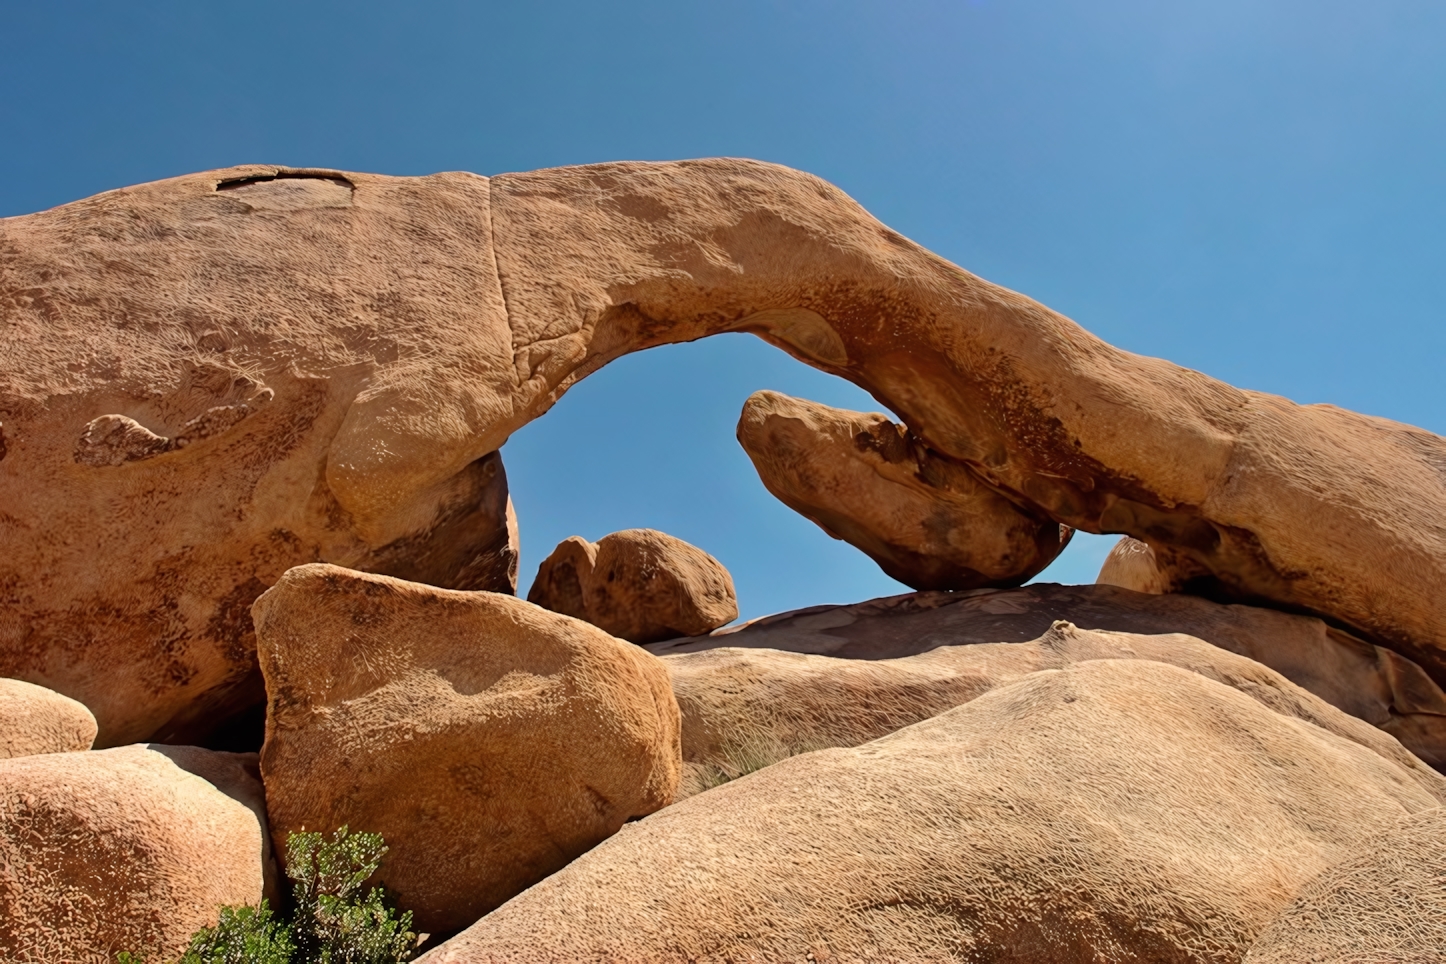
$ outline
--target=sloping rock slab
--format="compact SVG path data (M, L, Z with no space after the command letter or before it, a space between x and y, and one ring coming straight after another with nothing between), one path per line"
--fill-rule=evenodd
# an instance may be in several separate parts
M946 646L917 655L888 660L854 660L770 650L727 648L664 657L682 715L684 775L679 795L691 795L799 753L827 748L857 746L936 715L1031 673L1095 659L1146 659L1172 664L1236 688L1277 712L1309 722L1379 753L1413 775L1429 793L1446 803L1446 777L1427 767L1389 734L1332 706L1258 662L1183 634L1148 635L1082 630L1060 620L1039 639L1028 642Z
M1107 585L1034 584L1017 589L911 593L843 606L821 606L765 617L709 635L677 639L647 647L658 655L700 651L720 647L751 647L861 659L885 659L912 655L948 645L1027 641L1041 637L1055 620L1067 620L1082 628L1146 634L1184 633L1264 664L1329 703L1396 736L1411 751L1437 768L1446 768L1446 695L1417 665L1385 648L1374 646L1316 619L1252 606L1219 604L1195 596L1143 594Z
M1098 660L1031 675L958 708L858 748L801 755L661 811L623 831L421 959L428 964L589 961L709 962L833 960L940 961L944 960L1233 964L1306 882L1349 852L1357 841L1437 802L1394 763L1310 724L1278 714L1238 691L1178 668L1155 662Z
M1261 934L1245 959L1246 964L1433 964L1446 960L1446 809L1434 809L1412 814L1380 833L1306 886L1294 902Z

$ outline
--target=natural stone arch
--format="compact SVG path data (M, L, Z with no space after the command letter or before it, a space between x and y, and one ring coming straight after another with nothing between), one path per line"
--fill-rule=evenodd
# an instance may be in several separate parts
M104 194L46 212L0 221L1 431L0 581L9 602L0 622L0 671L82 698L108 690L122 695L96 707L102 744L185 730L252 679L246 606L289 565L318 560L388 572L428 546L440 572L492 537L458 508L479 491L475 465L585 375L627 352L727 331L751 331L809 364L863 386L931 448L1025 509L1090 532L1123 532L1147 541L1186 588L1319 613L1407 654L1446 681L1446 619L1438 602L1446 575L1446 442L1411 426L1240 390L1170 363L1117 350L1042 305L971 275L886 228L839 190L810 175L758 162L722 159L659 164L621 163L484 177L464 173L405 178L256 166L197 174Z

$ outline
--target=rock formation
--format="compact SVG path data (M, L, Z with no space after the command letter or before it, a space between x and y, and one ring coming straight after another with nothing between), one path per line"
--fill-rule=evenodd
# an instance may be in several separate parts
M1125 536L1120 539L1109 553L1096 580L1097 584L1112 585L1142 593L1159 594L1171 591L1173 587L1167 575L1159 569L1155 552L1147 543Z
M586 624L500 593L452 591L313 563L290 571L254 605L259 652L269 699L266 738L260 761L277 849L292 830L349 827L382 834L390 848L378 878L415 916L420 931L445 932L461 928L618 830L626 820L652 812L673 800L680 769L678 714L664 665L650 654Z
M257 904L264 893L266 869L265 830L253 809L261 789L246 769L255 767L255 755L219 754L195 748L130 746L84 753L56 753L0 760L0 948L6 961L21 964L114 964L118 952L131 951L148 960L176 960L198 928L215 924L221 905Z
M1068 620L1082 628L1145 634L1184 633L1264 664L1337 708L1386 730L1414 753L1438 768L1446 768L1446 694L1416 665L1389 650L1366 643L1317 619L1249 606L1219 604L1185 595L1145 595L1108 586L1067 586L1038 584L1011 590L981 590L964 593L917 592L846 606L822 606L766 617L707 636L668 641L648 647L659 656L725 647L748 647L864 659L890 659L928 651L938 647L1036 640L1057 620Z
M683 801L621 832L420 960L428 964L498 961L648 960L986 960L1235 962L1306 881L1344 856L1357 841L1439 801L1382 756L1193 673L1155 662L1098 660L1028 676L941 715L858 748L808 753Z
M1019 585L1047 566L1069 541L1072 530L997 493L957 461L936 456L906 429L882 414L847 411L769 391L759 391L747 399L736 434L768 490L783 503L813 521L834 538L849 542L873 558L889 576L916 589L950 590Z
M738 614L735 590L730 574L714 557L692 545L655 529L633 529L612 533L594 544L575 536L562 541L541 565L527 600L548 609L588 621L612 635L643 644L709 632L735 619Z
M94 742L98 728L94 717L84 705L45 688L13 679L0 679L0 758L10 758L37 754L89 750Z
M1371 836L1364 844L1312 880L1258 938L1245 958L1245 964L1422 964L1446 960L1446 809L1437 808L1412 814Z
M484 458L579 379L626 352L726 331L752 331L808 363L865 387L939 460L951 460L1026 511L1090 532L1123 532L1147 542L1183 590L1316 612L1416 661L1439 682L1446 681L1446 608L1437 603L1446 572L1446 441L1408 425L1236 389L1188 369L1115 349L1032 300L974 277L886 228L839 190L809 175L755 161L720 159L657 164L621 163L482 177L462 173L409 178L252 166L187 175L0 222L0 319L7 337L0 373L0 477L6 512L0 531L0 581L12 600L0 616L0 674L48 683L96 712L102 745L158 733L179 739L256 696L246 606L289 565L319 558L458 588L506 587L506 525L476 506L493 484Z
M858 660L758 649L724 648L664 657L681 713L684 774L679 796L689 795L800 753L832 747L854 747L944 712L1031 673L1098 659L1141 659L1171 664L1240 690L1280 714L1300 719L1375 751L1396 764L1434 794L1446 801L1446 779L1403 748L1394 737L1332 706L1256 661L1183 634L1148 635L1081 630L1062 620L1031 642L943 646L918 655L886 660Z

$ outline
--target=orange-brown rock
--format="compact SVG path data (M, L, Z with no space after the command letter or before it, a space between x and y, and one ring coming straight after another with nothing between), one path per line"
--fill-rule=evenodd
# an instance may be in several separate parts
M803 960L1137 962L1238 962L1256 936L1311 878L1402 817L1438 806L1438 800L1392 761L1309 723L1273 712L1244 693L1176 667L1144 660L1096 660L1025 677L948 712L859 747L806 753L683 801L634 824L421 959L426 964L489 962Z
M826 748L857 746L944 712L1031 673L1097 659L1141 659L1171 664L1240 690L1276 712L1305 721L1381 754L1446 802L1446 779L1402 747L1395 738L1325 702L1258 662L1184 634L1152 635L1083 630L1060 620L1038 639L1027 642L945 646L917 655L885 660L859 660L759 649L727 648L665 656L681 715L684 774L679 796L689 795L800 753Z
M432 563L401 574L451 586L482 584L470 561L494 552L498 529L471 508L487 485L480 460L587 374L626 352L727 331L752 331L804 361L863 386L939 458L955 460L1006 497L1063 525L1142 537L1185 590L1317 612L1409 657L1446 682L1446 528L1446 441L1402 424L1234 388L1194 371L1113 348L1036 302L971 275L888 229L835 187L806 174L755 161L718 159L669 163L620 163L502 175L401 178L252 166L187 175L0 222L0 422L5 523L0 529L0 580L14 601L0 617L0 673L55 685L96 712L103 743L194 727L243 691L251 661L245 606L288 565L310 558L399 572L420 552Z
M955 460L937 457L905 427L878 413L862 413L839 409L769 391L759 391L746 400L736 434L767 489L783 503L813 521L834 538L849 542L873 558L888 576L916 589L950 590L1019 585L1048 565L1067 543L1072 532L1035 510L1026 509L983 484L977 475Z
M221 905L255 905L262 899L266 877L265 829L255 810L261 795L253 754L224 754L194 747L134 746L88 752L56 753L0 760L0 956L17 964L112 964L123 950L149 960L176 961L198 928L216 924Z
M1173 588L1168 577L1160 570L1154 550L1145 542L1126 536L1120 539L1108 554L1096 580L1097 584L1116 586L1142 593L1159 594L1169 592Z
M0 679L0 759L37 754L89 750L94 742L98 727L94 717L83 704L43 687L11 679Z
M1446 959L1446 809L1438 808L1411 814L1365 840L1362 845L1310 882L1290 905L1261 933L1245 958L1245 964L1432 964Z
M672 801L680 770L678 714L664 665L653 656L582 621L559 615L502 593L454 591L314 563L291 570L254 605L260 657L269 699L266 738L260 761L277 849L291 831L328 830L343 824L384 835L390 849L377 878L415 915L420 930L435 933L459 929L617 831L626 820L651 812Z
M705 633L731 622L738 614L735 590L729 571L710 554L668 534L653 529L630 529L609 534L595 544L574 536L564 540L540 566L527 600L550 610L586 620L617 637L644 644Z
M1387 649L1372 645L1314 618L1243 605L1223 605L1193 596L1142 594L1104 585L1070 586L1035 584L1017 589L911 593L847 606L821 606L762 618L706 636L669 641L647 647L658 655L731 647L760 648L871 660L903 657L945 646L1025 642L1041 637L1055 620L1067 620L1085 629L1147 634L1184 633L1263 664L1335 707L1386 730L1412 752L1438 768L1446 770L1446 694L1417 665Z

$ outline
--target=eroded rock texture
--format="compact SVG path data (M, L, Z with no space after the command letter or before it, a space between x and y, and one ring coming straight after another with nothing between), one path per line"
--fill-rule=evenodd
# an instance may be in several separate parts
M653 529L629 529L610 534L594 544L575 536L565 539L540 566L527 600L550 610L586 620L614 636L643 644L705 633L731 622L739 615L732 577L716 558L683 540Z
M1383 756L1303 721L1275 713L1247 695L1194 673L1156 662L1097 660L1028 676L962 706L858 748L801 755L678 803L624 830L421 959L428 964L476 962L815 960L1130 962L1238 962L1253 939L1309 879L1350 852L1358 840L1439 803L1422 786Z
M1186 595L1147 595L1104 585L1080 586L1038 584L1011 590L980 590L964 593L921 592L845 606L821 606L762 618L706 636L669 641L648 647L659 655L701 651L723 647L746 647L874 660L908 656L946 646L1026 642L1044 635L1055 620L1067 620L1085 629L1145 634L1184 633L1263 664L1337 708L1388 731L1408 749L1437 768L1446 769L1446 694L1415 664L1389 650L1367 643L1317 619L1244 605L1223 605Z
M257 905L266 889L265 823L255 812L261 795L253 754L223 754L191 747L130 746L92 752L43 754L0 761L0 950L5 961L20 964L114 964L118 953L126 950L149 960L178 960L196 929L216 924L221 906Z
M46 753L89 750L94 742L98 728L94 717L83 704L47 689L17 680L0 679L0 759Z
M326 565L307 565L289 571L254 607L261 663L269 697L266 742L260 757L273 833L279 850L292 830L349 827L382 834L390 849L377 878L414 914L420 931L456 931L617 831L626 820L654 811L673 800L680 769L678 712L663 663L644 651L590 625L503 594L446 590Z
M950 590L1019 585L1048 565L1068 542L1073 531L998 494L958 461L937 457L905 428L879 413L866 414L839 409L769 391L758 391L747 400L738 423L737 436L770 493L836 538L847 541L872 557L888 575L916 589Z
M1256 661L1183 634L1149 635L1082 630L1061 620L1038 639L1027 642L943 646L922 654L886 660L859 660L759 649L727 648L665 656L682 717L683 780L680 795L689 795L797 754L825 748L857 746L946 711L1029 674L1097 659L1141 659L1171 664L1240 690L1276 712L1306 721L1377 752L1400 767L1436 797L1446 803L1446 778L1422 763L1391 736L1329 704Z
M1359 847L1311 881L1259 937L1245 958L1246 964L1422 964L1446 960L1446 809L1439 808L1411 814L1365 840Z
M500 577L501 527L473 508L489 485L484 458L585 375L626 352L726 331L752 331L808 363L856 382L901 418L920 442L1029 511L1089 532L1122 532L1147 541L1186 590L1314 611L1400 652L1446 681L1446 512L1446 442L1396 422L1236 389L1188 369L1114 349L1039 303L975 277L890 231L839 190L802 172L742 159L621 163L482 177L461 173L405 178L254 166L176 177L0 222L0 415L7 451L0 465L5 511L0 529L0 672L51 686L91 706L105 743L195 728L254 683L245 607L289 565L317 558L468 589Z

